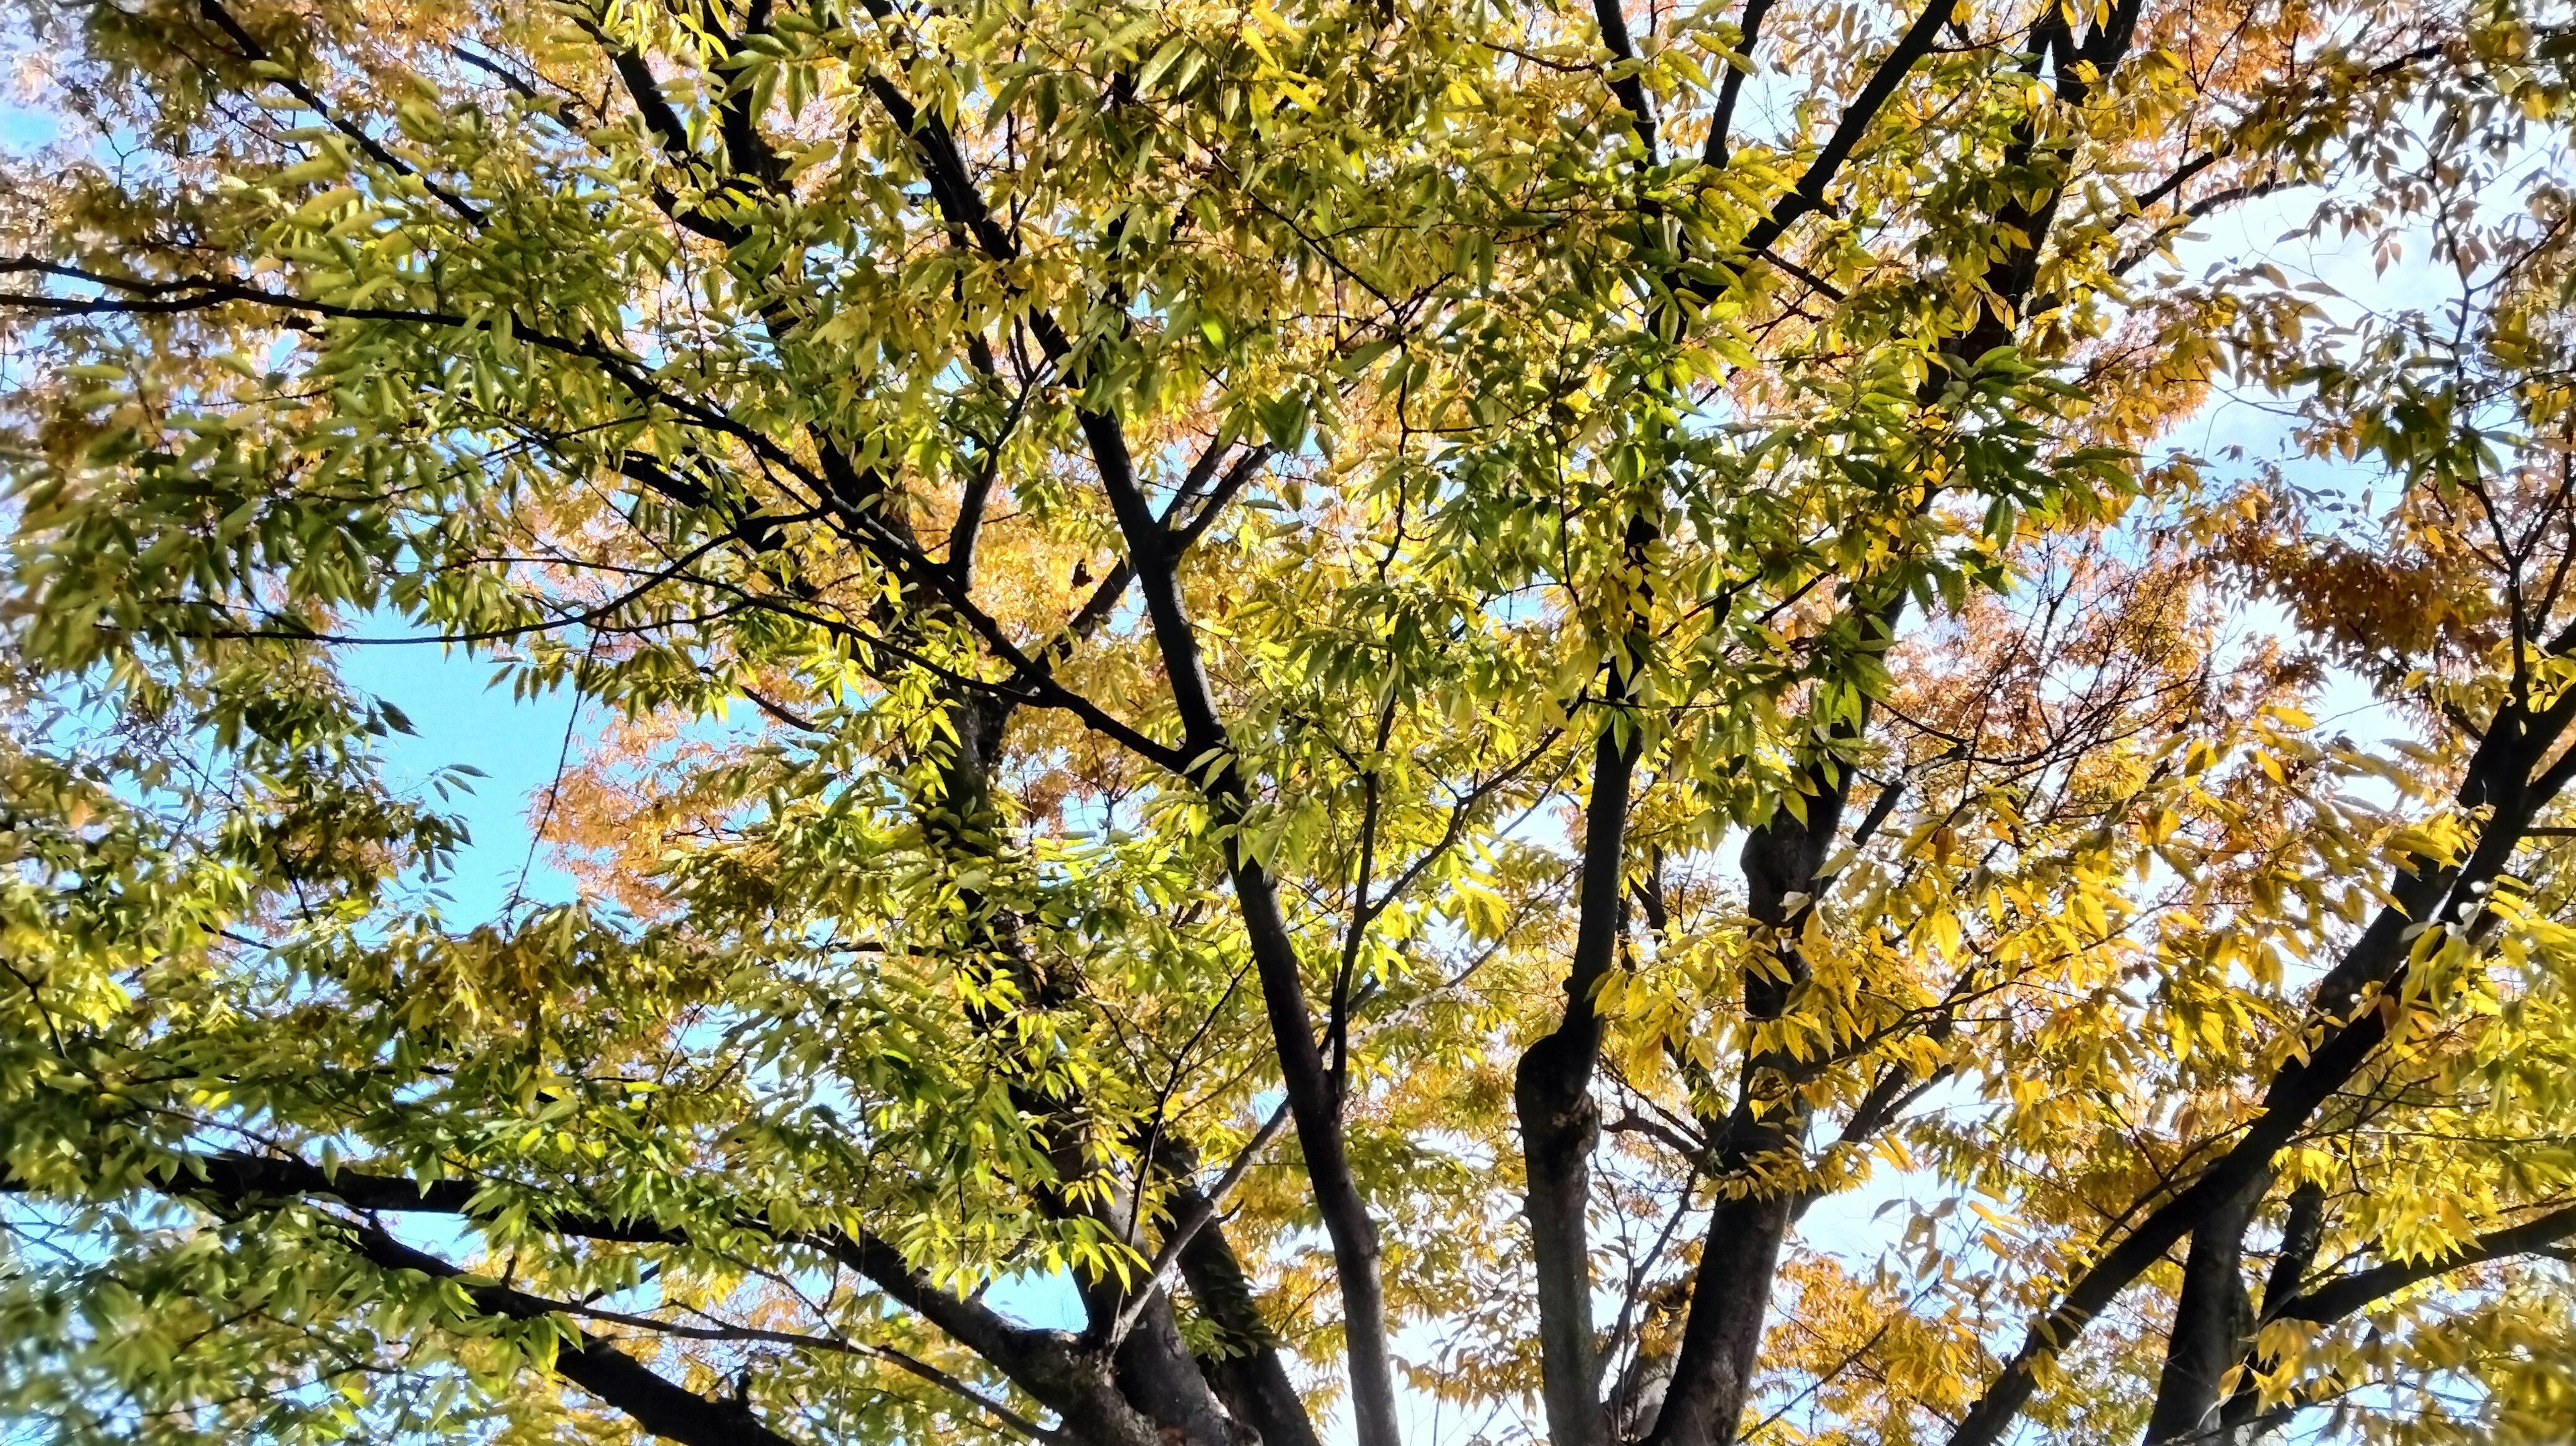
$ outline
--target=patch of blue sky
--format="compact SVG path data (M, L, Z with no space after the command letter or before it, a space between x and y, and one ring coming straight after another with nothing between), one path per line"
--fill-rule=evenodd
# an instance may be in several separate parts
M45 110L11 102L0 101L0 147L15 152L31 151L56 141L61 132L61 121Z
M30 88L22 81L14 88L19 94L0 93L0 150L23 153L36 150L57 140L62 132L62 118L43 106L28 103ZM27 75L33 38L18 22L0 20L0 65Z
M393 782L416 787L457 762L479 767L487 778L457 807L474 835L445 884L450 925L461 927L497 919L524 906L580 902L579 883L552 862L534 833L544 800L566 759L594 740L602 715L565 692L514 697L505 671L490 658L425 641L341 649L342 675L354 688L391 701L408 715L417 732L390 740L385 747ZM985 1297L996 1308L1032 1326L1077 1330L1084 1312L1070 1277L1062 1272L1022 1271L993 1281ZM414 1212L389 1217L389 1228L409 1245L452 1260L468 1259L478 1248L474 1230L454 1217ZM639 1288L606 1308L642 1311L658 1303L653 1291ZM367 636L401 637L400 619L371 619ZM711 718L704 724L715 731L744 725Z
M391 737L382 747L389 784L412 791L428 787L436 774L462 763L485 774L470 793L453 793L441 806L463 820L472 837L440 885L453 923L465 925L498 920L516 904L569 904L582 900L576 880L556 866L536 838L536 819L562 768L595 733L602 719L567 690L514 698L505 673L491 658L423 639L337 649L342 677L354 690L390 702L408 717L416 733ZM412 631L398 619L379 616L359 619L351 631L370 637L399 638Z

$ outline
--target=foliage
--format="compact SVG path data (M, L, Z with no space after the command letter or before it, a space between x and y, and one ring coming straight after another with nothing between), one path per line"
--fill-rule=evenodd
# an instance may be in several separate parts
M0 1412L56 1440L950 1441L1396 1446L1430 1401L1476 1439L1652 1444L2259 1438L2308 1413L2370 1440L2552 1439L2576 1407L2566 1241L2576 1238L2576 960L2559 793L2576 770L2576 387L2570 384L2569 15L2495 0L1502 8L1434 0L1268 2L17 0L11 24L59 142L0 162L9 547L0 878ZM341 681L349 650L386 641L466 648L524 696L567 689L615 715L537 810L586 902L454 918L459 769L397 788L381 745L409 720ZM2185 235L2258 200L2393 263L2429 245L2424 309L2377 313ZM2275 397L2325 470L2262 471L2172 445L2218 390ZM1033 1279L1070 1286L1080 1318L1029 1323L998 1303ZM2361 687L2395 738L2352 737L2310 716Z

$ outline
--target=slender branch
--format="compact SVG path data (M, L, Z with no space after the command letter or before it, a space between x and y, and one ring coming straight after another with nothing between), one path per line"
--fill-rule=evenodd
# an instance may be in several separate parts
M1217 1220L1224 1201L1290 1120L1290 1107L1284 1102L1275 1108L1208 1193L1182 1220L1176 1221L1157 1252L1145 1279L1131 1289L1129 1298L1116 1317L1109 1335L1112 1346L1127 1336L1156 1292L1168 1284L1182 1257L1199 1234Z
M2292 187L2296 182L2275 180L2226 188L2209 194L2179 210L2174 217L2159 225L2153 235L2117 259L2108 269L2109 276L2124 276L2160 251L2163 246L2192 223L2228 206L2264 197Z
M1915 64L1931 52L1941 28L1955 10L1954 0L1930 0L1888 55L1877 66L1828 139L1789 194L1749 231L1743 245L1748 253L1764 252L1788 227L1811 212L1823 208L1827 189Z
M461 44L451 44L447 52L460 62L490 75L522 99L541 104L547 103L533 83L511 70L497 58L484 55Z
M2576 1236L2576 1206L2566 1206L2507 1229L2482 1234L2450 1252L2414 1261L2395 1261L2324 1282L2271 1309L2267 1301L2266 1319L2331 1324L2416 1283L2499 1259L2544 1252Z
M428 192L469 223L479 225L485 220L483 212L397 155L324 102L320 96L284 66L217 0L199 0L200 11L239 48L245 60L269 67L267 77L360 147L370 158L395 173L418 180Z
M1296 944L1278 902L1275 881L1238 833L1227 842L1228 869L1254 957L1285 1088L1337 1267L1359 1446L1397 1446L1400 1440L1376 1230L1351 1169L1329 1077L1315 1039ZM1180 543L1145 498L1122 424L1114 414L1077 406L1076 419L1120 529L1184 732L1180 754L1158 748L1143 754L1196 781L1226 827L1238 827L1250 804L1249 790L1204 672L1196 633L1183 606L1176 569ZM871 69L863 84L909 139L940 212L994 262L1017 258L1017 240L994 217L968 172L954 138L936 115L916 108L889 77ZM1032 308L1025 324L1050 362L1068 364L1072 344L1049 313ZM891 33L897 30L890 0L862 0L871 16Z
M1318 1205L1331 1240L1343 1304L1356 1422L1361 1446L1395 1446L1400 1439L1375 1227L1352 1172L1328 1068L1316 1041L1296 944L1279 905L1275 881L1238 832L1226 842L1227 866L1252 950L1282 1076ZM1077 415L1128 550L1183 731L1184 775L1196 781L1226 827L1238 828L1250 806L1250 791L1203 669L1198 638L1183 606L1172 536L1150 509L1117 419L1084 408Z
M1743 60L1743 65L1729 63L1712 116L1703 152L1703 164L1719 168L1726 166L1730 157L1729 136L1733 119L1761 32L1761 27L1773 0L1746 0L1736 50Z
M1187 520L1174 527L1174 519L1187 493L1175 499L1162 518L1163 525L1171 531L1173 553L1176 558L1200 540L1225 508L1276 455L1269 447L1257 445L1246 450L1227 471Z

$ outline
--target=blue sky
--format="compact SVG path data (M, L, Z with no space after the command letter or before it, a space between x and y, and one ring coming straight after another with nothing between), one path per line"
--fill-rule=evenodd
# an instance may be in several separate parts
M417 789L439 768L467 763L487 773L472 795L453 797L446 806L468 821L473 843L444 889L454 901L451 912L460 923L480 922L502 912L530 859L530 806L552 781L575 710L567 693L518 702L490 685L496 669L488 662L431 644L345 648L342 672L353 687L390 701L412 719L419 735L390 739L384 749L397 784ZM61 129L53 115L11 100L0 100L0 147L21 153L56 140ZM572 879L547 865L540 850L519 895L530 902L564 902L574 897Z
M391 738L383 748L396 786L419 789L435 770L462 763L484 771L472 794L455 796L444 806L466 820L472 840L442 888L454 902L448 911L460 925L499 918L513 897L539 904L574 901L574 880L548 864L545 849L532 849L534 820L570 743L577 756L581 738L595 731L597 709L580 709L568 691L514 701L505 683L496 687L493 663L430 643L346 648L342 655L342 675L354 688L389 701L409 717L417 734Z

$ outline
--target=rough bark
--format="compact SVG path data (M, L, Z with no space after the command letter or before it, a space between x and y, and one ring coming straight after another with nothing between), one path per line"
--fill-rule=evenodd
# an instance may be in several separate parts
M1156 1423L1165 1446L1238 1446L1241 1434L1211 1387L1211 1383L1182 1341L1168 1291L1156 1290L1115 1354L1114 1379L1123 1398Z
M1589 1161L1599 1139L1599 1108L1589 1093L1591 1060L1577 1058L1571 1041L1552 1035L1524 1054L1517 1071L1515 1097L1527 1174L1523 1208L1532 1241L1544 1405L1550 1440L1558 1446L1593 1446L1602 1436L1602 1412L1593 1399L1598 1375L1592 1314L1588 1235Z

